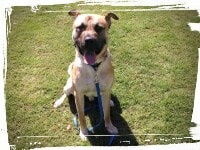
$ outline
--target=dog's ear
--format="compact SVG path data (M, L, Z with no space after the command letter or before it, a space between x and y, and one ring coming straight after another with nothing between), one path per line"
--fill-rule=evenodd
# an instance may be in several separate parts
M81 15L79 14L81 13L76 10L72 10L68 12L69 15L74 17L75 18L79 15Z
M105 18L108 24L109 29L111 25L111 18L115 19L116 20L120 19L117 17L118 16L113 13L109 13L105 15Z

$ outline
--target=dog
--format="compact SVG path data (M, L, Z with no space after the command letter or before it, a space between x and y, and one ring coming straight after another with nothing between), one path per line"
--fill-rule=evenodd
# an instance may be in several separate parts
M107 13L106 15L88 14L82 14L75 10L68 12L69 15L74 17L73 29L72 33L72 37L75 47L75 59L70 65L68 69L69 77L65 86L64 87L64 93L61 98L54 103L54 107L57 107L62 104L64 100L68 95L73 94L75 98L75 101L78 114L78 118L80 123L80 135L83 140L87 139L88 132L85 119L84 110L84 96L88 96L90 100L97 96L95 85L95 81L96 75L98 78L102 102L104 117L105 126L108 132L112 134L118 134L118 129L112 124L110 116L110 107L114 103L111 101L110 103L111 95L111 88L113 84L114 78L114 71L113 67L111 63L110 53L108 47L108 31L111 26L111 18L118 20L119 18L113 13Z

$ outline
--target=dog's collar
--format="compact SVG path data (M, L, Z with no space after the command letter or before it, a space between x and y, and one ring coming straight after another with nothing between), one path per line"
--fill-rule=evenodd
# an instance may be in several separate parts
M99 66L100 66L102 62L98 62L100 63L96 63L92 65L90 65L96 72Z

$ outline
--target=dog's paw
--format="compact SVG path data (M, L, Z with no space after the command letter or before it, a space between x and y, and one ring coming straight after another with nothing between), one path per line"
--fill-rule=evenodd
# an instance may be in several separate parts
M113 101L111 99L110 101L110 107L114 107L115 105Z
M113 135L118 134L118 129L113 125L111 124L106 126L107 131L111 134L115 134Z
M87 139L88 131L86 131L83 133L80 129L80 134L79 135L83 141L86 141Z

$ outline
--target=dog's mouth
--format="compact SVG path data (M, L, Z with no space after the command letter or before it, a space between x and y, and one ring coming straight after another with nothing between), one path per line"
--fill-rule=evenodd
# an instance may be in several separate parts
M97 55L101 52L103 48L106 43L106 40L99 41L97 40L89 40L87 41L83 42L85 43L80 43L77 41L75 42L78 47L80 53L83 57L84 63L88 64L89 65L94 65L96 61Z
M88 52L86 51L83 56L84 60L84 63L91 65L95 64L96 60L96 55L94 51L90 52Z
M92 36L87 36L84 41L83 46L84 50L83 53L84 63L91 65L95 64L96 60L96 53L97 53L99 48L98 44L97 39L90 37Z

